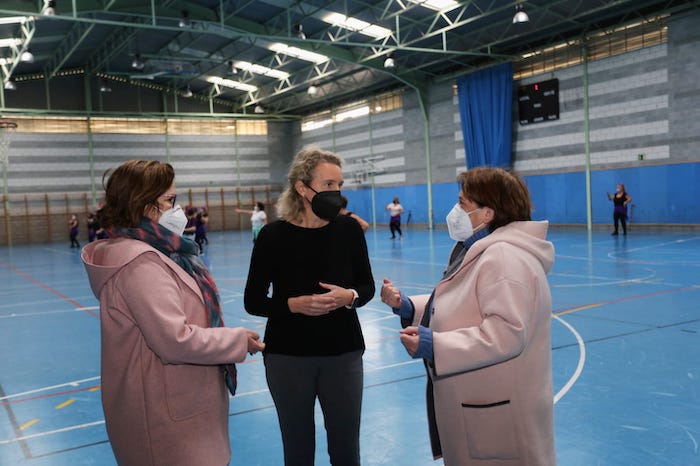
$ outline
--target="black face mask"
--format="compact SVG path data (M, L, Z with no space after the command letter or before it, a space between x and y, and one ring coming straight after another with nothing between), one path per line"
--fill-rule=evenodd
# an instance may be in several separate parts
M329 221L334 219L339 214L341 207L341 191L323 191L319 192L307 185L316 195L313 198L311 202L312 212L320 218Z

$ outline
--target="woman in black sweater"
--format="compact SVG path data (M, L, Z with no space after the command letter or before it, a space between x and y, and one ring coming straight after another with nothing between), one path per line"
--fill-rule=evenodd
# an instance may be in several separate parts
M339 216L343 179L340 158L332 153L313 148L302 150L293 161L288 175L289 185L278 201L278 220L263 227L254 246L245 293L245 307L248 313L268 318L264 341L266 345L264 356L268 386L276 406L283 440L286 466L314 464L315 448L314 408L317 397L323 411L331 463L335 465L360 465L359 434L363 379L362 356L365 346L356 308L372 300L375 290L364 234L357 222L345 216Z

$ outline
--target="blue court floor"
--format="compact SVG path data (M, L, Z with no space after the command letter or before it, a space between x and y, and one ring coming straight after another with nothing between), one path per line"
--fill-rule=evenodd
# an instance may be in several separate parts
M669 466L700 465L700 232L648 232L632 230L627 237L611 237L608 231L551 229L550 238L556 246L556 263L549 277L553 296L552 332L556 444L558 463L564 466L618 465ZM0 248L0 465L48 466L115 465L107 438L100 402L99 353L99 306L91 291L78 253L66 243ZM361 445L363 465L421 466L433 464L429 451L424 403L425 374L421 362L409 359L398 339L399 322L377 296L359 312L367 345L364 361L365 379ZM282 449L275 411L266 384L260 354L239 365L239 390L230 407L232 465L282 466ZM407 230L403 241L391 240L387 228L367 232L371 261L378 290L383 276L391 279L409 294L429 292L439 279L452 244L445 231ZM242 297L252 245L250 232L211 233L205 256L221 291L227 325L264 329L264 319L245 314ZM322 419L317 415L317 465L328 465Z

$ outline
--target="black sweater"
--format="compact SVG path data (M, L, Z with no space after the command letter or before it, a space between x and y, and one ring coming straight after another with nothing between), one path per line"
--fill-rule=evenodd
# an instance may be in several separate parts
M263 227L254 245L244 299L246 311L251 314L268 318L265 334L266 352L300 356L317 356L336 355L365 348L356 309L339 308L326 315L315 317L292 313L287 304L287 298L328 292L318 282L355 289L359 296L357 307L362 306L373 298L375 290L364 233L358 223L350 217L340 216L322 228L303 228L281 220L270 223Z

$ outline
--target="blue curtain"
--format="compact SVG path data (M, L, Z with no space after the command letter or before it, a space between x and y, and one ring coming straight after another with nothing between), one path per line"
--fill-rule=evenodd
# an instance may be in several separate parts
M466 155L466 164L468 168L486 165L506 168L511 166L513 68L510 62L462 76L457 79L459 108Z

